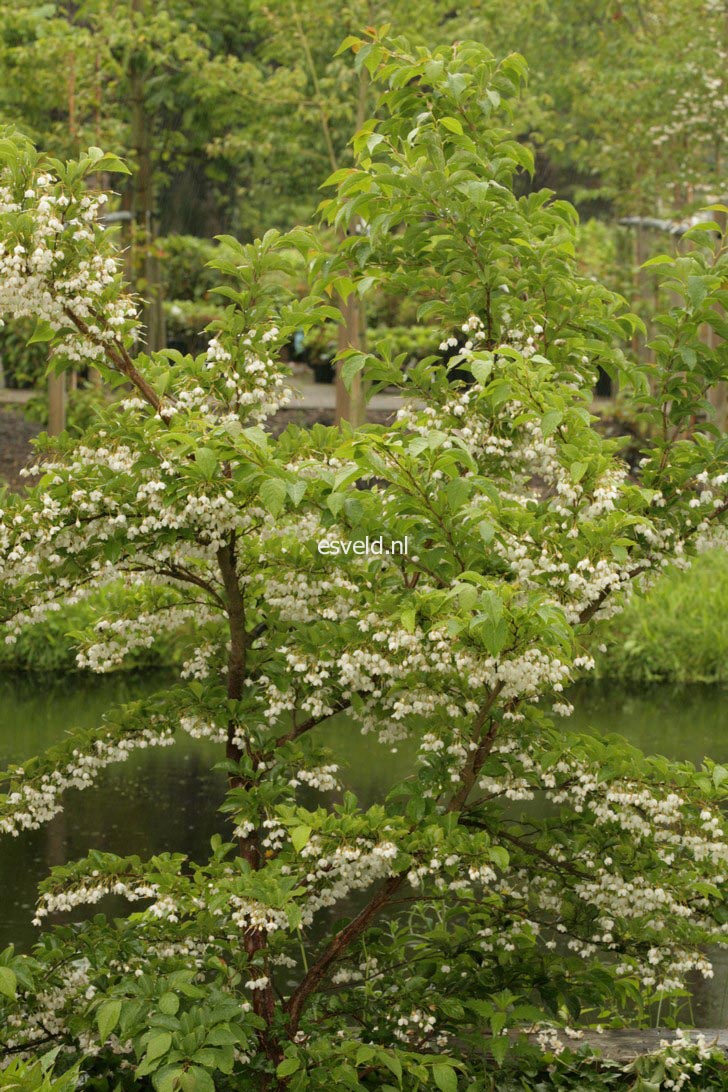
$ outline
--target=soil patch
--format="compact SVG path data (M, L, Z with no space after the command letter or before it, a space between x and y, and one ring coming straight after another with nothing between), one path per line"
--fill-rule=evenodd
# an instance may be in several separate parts
M21 413L13 410L0 411L0 485L7 484L11 490L17 491L22 489L26 481L18 472L33 461L34 453L30 442L42 429L39 424L27 421Z

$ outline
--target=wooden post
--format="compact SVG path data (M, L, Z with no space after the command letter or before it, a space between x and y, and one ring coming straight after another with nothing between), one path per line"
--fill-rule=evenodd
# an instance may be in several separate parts
M66 394L65 373L58 375L48 375L48 400L49 408L48 431L49 435L58 435L64 431L66 422Z
M341 375L342 361L336 365L336 407L335 420L338 425L343 421L349 422L355 428L364 423L366 419L366 408L364 378L362 372L358 373L351 383L351 389L347 390ZM345 320L338 328L338 348L340 352L351 347L365 352L366 342L365 311L363 303L355 293L351 293L346 301L340 300L339 305Z

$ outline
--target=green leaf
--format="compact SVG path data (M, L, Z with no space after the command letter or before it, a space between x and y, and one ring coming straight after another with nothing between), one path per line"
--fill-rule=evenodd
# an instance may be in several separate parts
M578 483L583 478L588 469L588 464L582 461L574 461L570 467L570 472L573 482Z
M704 278L697 276L689 276L687 282L688 294L693 310L698 309L708 294L708 287Z
M482 635L485 646L492 656L498 656L506 644L509 635L509 631L505 621L501 619L496 623L486 627Z
M478 599L478 592L476 588L471 585L464 584L458 586L458 602L461 609L468 611L474 607Z
M287 493L287 486L285 482L278 478L267 478L262 484L260 488L260 498L267 510L274 515L278 515L283 508Z
M342 276L337 278L335 283L337 292L344 302L345 302L355 289L354 281L350 277Z
M102 1043L106 1041L118 1022L121 1014L122 1004L121 1000L110 1000L103 1003L99 1008L96 1015L96 1022L100 1039Z
M401 1081L402 1075L402 1066L397 1056L389 1053L385 1050L380 1050L378 1055L381 1061L399 1081Z
M472 487L472 482L468 479L458 477L449 482L445 490L449 507L451 511L456 512L465 504L469 497Z
M211 448L203 447L196 450L194 456L195 462L206 479L210 480L213 476L218 464L217 455Z
M290 1075L297 1071L300 1067L300 1060L295 1057L287 1057L277 1066L276 1073L276 1077L285 1077Z
M345 499L343 493L333 493L327 498L326 505L334 516L338 516L338 515L343 507Z
M174 1016L178 1011L180 1004L179 998L175 993L168 991L160 996L159 1007L161 1012L166 1015Z
M510 1043L507 1036L499 1036L492 1039L488 1044L491 1053L498 1064L502 1065L509 1048Z
M416 624L416 613L415 608L410 607L403 610L401 613L400 617L403 628L410 633L414 632Z
M307 483L303 481L287 484L287 492L295 507L299 505L307 489Z
M470 367L476 380L484 386L490 378L493 367L493 361L492 360L474 360Z
M145 1055L147 1061L151 1061L162 1056L168 1052L171 1045L172 1039L171 1033L167 1031L155 1033L147 1043Z
M563 419L563 412L560 410L550 410L545 413L541 420L541 426L544 437L547 437L553 434Z
M166 1066L154 1073L152 1077L152 1083L157 1092L176 1092L180 1087L180 1080L185 1071L180 1065L174 1064L175 1065Z
M432 1072L435 1083L442 1092L457 1092L457 1087L458 1083L456 1074L452 1067L446 1064L438 1063L433 1066Z
M341 366L340 372L341 378L346 388L350 390L353 379L364 368L368 355L354 351L354 353L346 358Z
M728 780L728 769L721 765L717 765L713 768L712 775L712 779L715 786L719 787L724 781Z
M291 842L296 852L300 853L303 848L307 845L310 839L312 831L311 827L307 825L301 825L294 828L291 833Z
M46 320L42 319L38 319L31 337L27 340L27 345L50 342L56 336L56 329Z
M491 861L499 868L504 871L509 867L510 857L508 851L502 846L493 845L487 848L487 858Z
M337 170L330 174L321 185L321 188L325 188L331 186L336 186L350 176L356 173L355 167L345 167Z
M17 990L17 977L11 968L4 966L0 966L0 993L10 998L14 998Z
M131 171L119 157L111 153L104 153L101 148L93 147L88 148L88 157L91 161L91 169L95 172L119 173L129 175Z
M193 1066L185 1072L181 1079L181 1089L185 1092L215 1092L215 1085L211 1076L206 1070L197 1066Z
M334 54L334 57L338 57L343 53L350 49L354 50L356 46L357 52L362 44L362 40L359 38L351 35L346 37Z
M440 119L443 126L450 131L458 135L463 135L463 126L459 120L451 116L447 116Z
M654 266L666 264L673 264L674 259L668 255L662 254L651 258L644 262L641 268L648 268Z

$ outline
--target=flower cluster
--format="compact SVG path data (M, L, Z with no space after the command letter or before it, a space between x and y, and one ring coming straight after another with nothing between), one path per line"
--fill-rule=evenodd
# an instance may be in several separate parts
M115 258L98 245L102 229L98 222L107 194L74 196L48 169L29 173L23 192L0 173L0 224L23 224L19 229L10 228L0 240L0 314L8 313L17 318L31 317L62 336L56 344L56 351L69 360L81 363L108 364L107 348L123 345L124 336L136 323L136 309L131 298L112 290L118 285L119 273Z

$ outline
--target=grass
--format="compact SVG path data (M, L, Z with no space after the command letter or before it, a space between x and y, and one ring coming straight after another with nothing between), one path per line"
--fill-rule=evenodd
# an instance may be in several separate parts
M606 652L596 654L598 676L633 685L658 682L728 684L728 551L714 550L698 556L688 570L669 569L653 588L643 596L635 596L625 610L605 625L600 636L607 646Z

